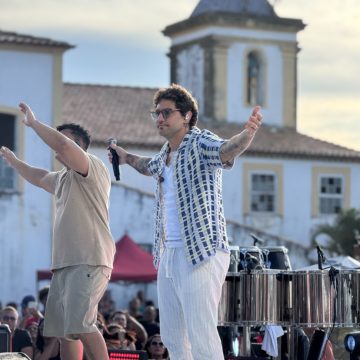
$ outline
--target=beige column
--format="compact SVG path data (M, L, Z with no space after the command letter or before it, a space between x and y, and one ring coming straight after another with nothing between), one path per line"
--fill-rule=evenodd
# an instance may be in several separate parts
M284 93L283 112L284 126L294 128L296 128L296 124L297 120L296 116L297 110L297 53L298 49L295 44L290 44L281 46L283 57L283 95Z
M213 51L214 77L213 81L214 87L214 93L213 97L214 103L214 108L213 106L214 113L213 115L215 120L220 122L225 122L227 118L227 103L228 99L227 88L228 61L228 46L225 44L221 44L218 42L214 45Z

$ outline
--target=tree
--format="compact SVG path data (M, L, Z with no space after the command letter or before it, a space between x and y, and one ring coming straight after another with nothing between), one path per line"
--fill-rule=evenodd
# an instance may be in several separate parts
M359 239L360 227L360 211L356 209L350 209L346 210L342 210L337 216L333 225L329 225L327 224L318 226L313 236L313 243L316 243L315 238L321 234L325 234L329 236L331 240L330 241L326 248L329 252L335 253L341 255L346 255L353 256L354 251L353 247Z

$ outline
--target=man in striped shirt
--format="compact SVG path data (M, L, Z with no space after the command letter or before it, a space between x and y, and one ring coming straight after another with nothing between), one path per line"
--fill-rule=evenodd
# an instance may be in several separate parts
M170 359L183 360L217 360L224 359L221 343L217 330L217 316L222 287L229 265L229 252L222 198L222 168L232 168L235 157L243 153L250 144L261 123L262 117L259 106L255 107L243 131L228 140L224 140L207 130L201 130L195 126L198 118L198 105L192 95L184 87L175 84L159 91L154 96L154 109L151 113L159 132L167 141L158 154L151 158L134 155L115 145L110 146L119 154L119 164L128 164L142 174L154 177L157 182L155 220L154 264L158 269L158 297L160 316L160 326L162 339L170 354Z

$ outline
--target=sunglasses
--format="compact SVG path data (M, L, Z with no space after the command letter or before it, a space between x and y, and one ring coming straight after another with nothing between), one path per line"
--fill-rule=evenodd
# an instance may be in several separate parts
M9 316L5 315L2 317L3 321L16 321L17 319L17 318L13 316Z
M160 115L161 114L164 120L166 120L170 117L173 112L180 111L179 109L175 109L165 108L165 109L153 111L150 112L150 114L153 120L156 121L159 119Z
M152 347L153 346L158 346L156 345L160 346L164 346L165 345L161 342L156 342L155 341L151 342Z

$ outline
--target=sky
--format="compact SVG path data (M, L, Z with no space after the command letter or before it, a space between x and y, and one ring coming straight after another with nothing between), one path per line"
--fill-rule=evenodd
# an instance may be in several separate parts
M64 53L63 78L66 82L78 83L151 87L157 88L169 84L170 70L167 54L171 41L160 32L167 26L187 18L200 0L0 0L0 29L4 31L12 31L64 41L77 47ZM298 55L298 99L297 118L298 130L302 133L360 151L360 0L270 0L279 16L300 19L308 26L298 34L298 40L301 50Z

